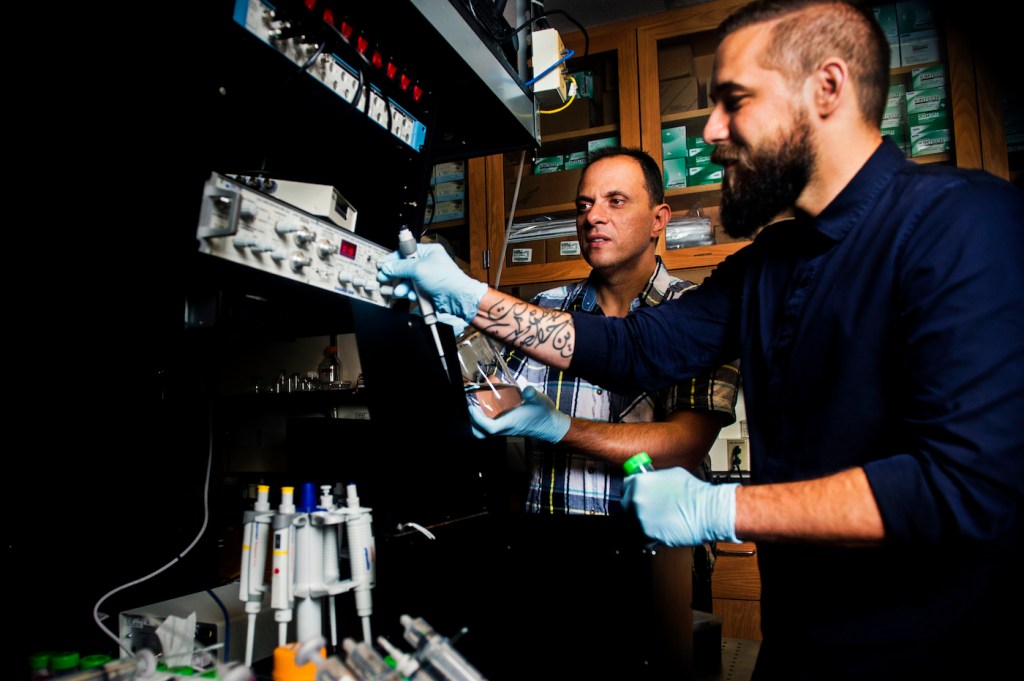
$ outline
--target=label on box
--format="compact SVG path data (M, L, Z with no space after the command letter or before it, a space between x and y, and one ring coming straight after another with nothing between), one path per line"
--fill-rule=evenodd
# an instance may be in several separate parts
M535 163L533 173L536 175L555 172L564 170L564 157L561 155L538 157Z
M524 264L531 263L533 260L533 248L517 248L513 247L511 250L511 263Z
M563 257L570 256L577 256L581 255L580 245L578 240L573 240L569 241L559 241L558 248L558 254Z
M565 155L564 169L569 170L577 168L581 168L585 166L587 161L587 152L579 151L581 152L574 152Z
M908 66L937 61L940 57L938 32L933 29L931 30L900 34L900 48L901 62L902 66Z
M915 91L909 91L906 93L907 111L908 116L919 113L946 108L946 93L944 88L930 88L925 90Z
M945 88L945 66L941 64L931 66L918 68L913 69L911 73L911 90L916 91L932 88Z

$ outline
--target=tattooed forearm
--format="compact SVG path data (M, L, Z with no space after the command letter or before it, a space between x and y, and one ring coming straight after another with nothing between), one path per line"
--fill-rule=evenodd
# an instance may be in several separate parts
M514 299L500 301L485 310L484 314L488 322L485 332L517 347L542 349L547 346L563 359L571 359L574 349L575 331L571 315L566 312L539 307Z

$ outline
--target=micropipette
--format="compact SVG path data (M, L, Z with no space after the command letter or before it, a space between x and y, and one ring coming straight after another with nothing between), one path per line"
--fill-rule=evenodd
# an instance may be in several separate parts
M445 374L450 377L449 370L440 336L436 326L437 318L432 301L420 293L418 289L414 286L415 291L421 313L433 336ZM417 241L409 228L403 227L399 234L399 253L403 259L418 258Z

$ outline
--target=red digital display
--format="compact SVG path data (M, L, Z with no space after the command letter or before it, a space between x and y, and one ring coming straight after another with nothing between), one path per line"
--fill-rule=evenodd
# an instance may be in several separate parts
M339 249L339 255L354 260L356 255L357 245L349 241L343 240Z

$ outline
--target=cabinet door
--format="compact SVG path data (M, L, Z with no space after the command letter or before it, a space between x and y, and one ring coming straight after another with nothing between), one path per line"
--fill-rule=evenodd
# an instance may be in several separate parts
M752 541L739 544L719 544L712 576L712 596L714 613L723 617L723 637L756 640L761 640L760 619L760 581L757 563L756 546Z
M642 147L658 161L665 177L666 199L672 208L675 230L671 229L659 245L660 253L669 269L710 267L748 243L749 239L736 240L725 234L718 224L721 182L714 174L719 167L709 163L710 148L701 146L703 129L711 111L707 93L713 55L717 44L716 30L719 24L746 1L726 0L670 11L639 23L637 30L641 131ZM710 233L700 233L700 223L683 221L686 217L710 219ZM676 230L685 238L673 238Z

